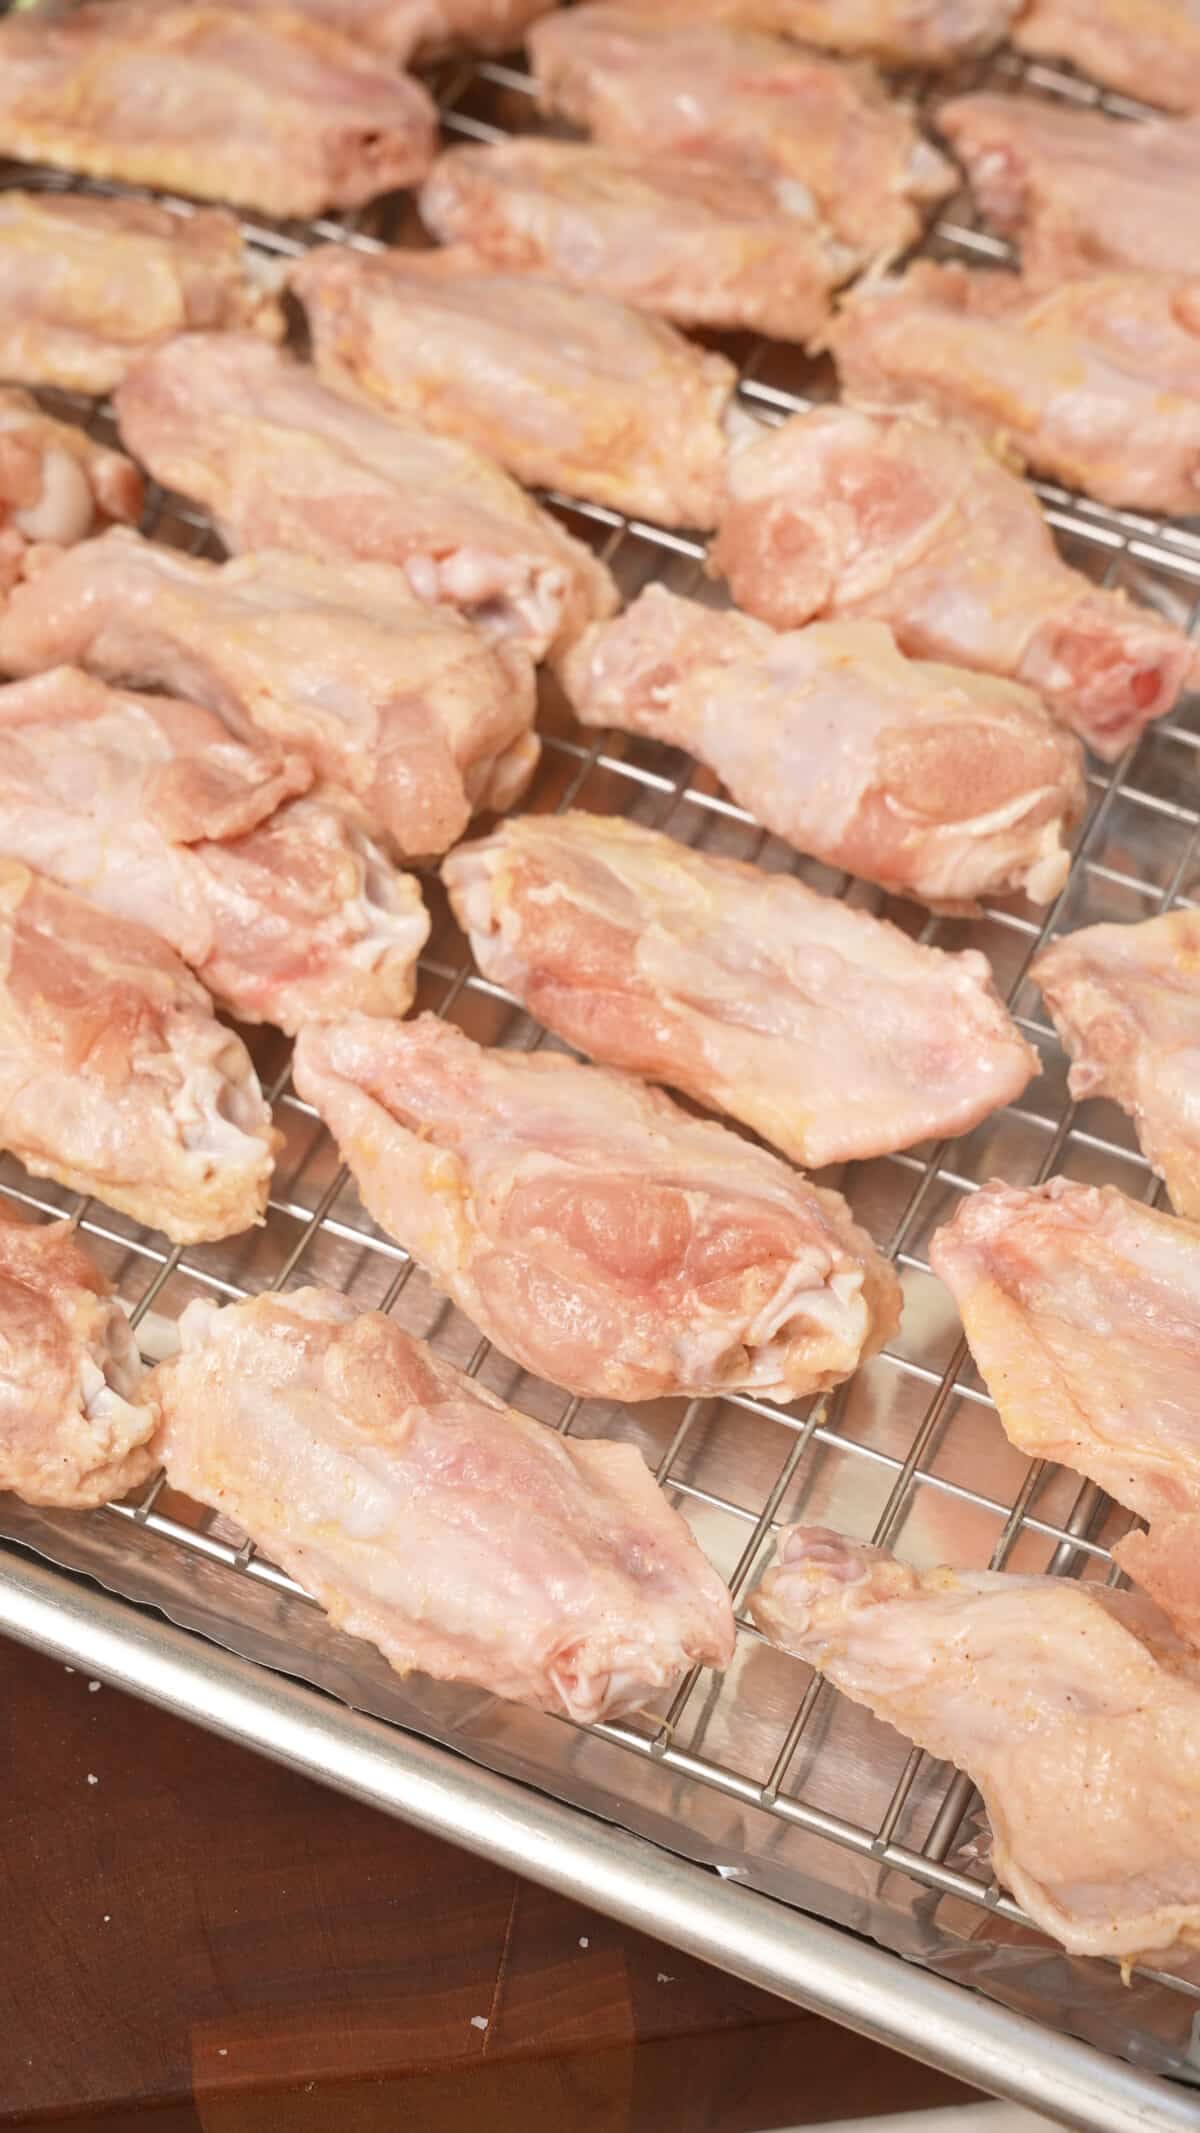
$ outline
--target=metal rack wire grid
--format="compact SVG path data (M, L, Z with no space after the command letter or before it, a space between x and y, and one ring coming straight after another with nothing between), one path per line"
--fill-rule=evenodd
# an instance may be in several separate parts
M700 847L783 870L886 915L928 943L981 947L1044 1069L1024 1098L965 1137L828 1173L901 1272L906 1312L892 1346L834 1395L784 1410L747 1395L617 1410L532 1380L491 1349L365 1214L315 1114L289 1089L287 1044L272 1032L247 1034L285 1138L264 1229L224 1244L185 1250L0 1161L0 1194L40 1214L78 1211L81 1229L128 1302L150 1352L193 1295L230 1299L321 1280L388 1312L514 1404L561 1431L632 1439L728 1581L739 1616L738 1657L726 1678L691 1674L662 1713L598 1727L591 1736L457 1689L410 1694L364 1648L324 1632L311 1604L237 1532L153 1482L141 1499L79 1519L0 1508L0 1531L247 1651L587 1804L603 1804L618 1820L963 1975L962 1949L988 1950L975 1982L1021 2005L1047 1949L990 1877L977 1803L967 1781L919 1754L759 1638L742 1607L782 1525L803 1515L891 1546L920 1563L941 1560L1114 1580L1111 1545L1131 1522L1092 1487L1009 1448L968 1354L949 1299L928 1270L927 1240L963 1196L993 1175L1028 1184L1060 1172L1156 1201L1160 1195L1126 1120L1109 1105L1069 1101L1063 1055L1026 971L1045 940L1084 922L1139 919L1200 897L1200 703L1187 700L1113 767L1090 766L1088 812L1067 888L1047 911L1009 897L971 921L927 915L799 857L758 828L705 771L676 752L613 733L582 735L549 684L542 710L543 762L528 806L619 811ZM1099 583L1125 587L1194 630L1200 615L1200 529L1114 512L1043 485L1044 505L1067 557ZM1169 2071L1186 2072L1196 1986L1143 1972L1123 1999L1109 1967L1058 1962L1059 2007L1048 2018ZM531 1049L553 1040L477 972L432 878L433 926L418 998L486 1042ZM652 578L709 601L701 542L555 496L550 507L609 562L627 599ZM508 64L447 65L435 82L448 134L483 139L536 126L530 79ZM828 369L776 343L718 340L736 360L745 407L771 422L832 392ZM315 241L419 242L410 204L401 198L342 222L243 226L264 253L293 254ZM1068 74L1003 55L971 78L1137 113ZM204 517L152 487L143 531L196 553L222 553ZM959 198L928 239L935 255L1000 261L1007 248L976 227ZM107 408L49 393L45 402L112 442ZM63 175L8 166L0 184L68 185Z

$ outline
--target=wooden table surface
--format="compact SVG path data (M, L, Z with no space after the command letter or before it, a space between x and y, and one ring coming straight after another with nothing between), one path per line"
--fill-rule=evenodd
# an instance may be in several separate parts
M144 2128L155 2133L530 2133L760 2133L767 2127L955 2101L968 2091L594 1914L0 1639L0 1716L6 1825L0 1860L0 2126Z

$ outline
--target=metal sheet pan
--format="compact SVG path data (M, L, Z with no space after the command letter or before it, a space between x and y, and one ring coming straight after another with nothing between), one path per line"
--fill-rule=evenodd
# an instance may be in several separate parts
M395 1678L371 1650L336 1634L302 1593L222 1522L157 1483L137 1503L59 1516L0 1497L0 1626L217 1729L615 1912L735 1971L1077 2126L1130 2129L1198 2124L1200 1980L1067 1958L1031 1928L989 1873L986 1828L970 1787L766 1645L746 1621L727 1677L691 1677L662 1714L581 1731L466 1690ZM546 752L530 805L620 811L709 850L747 857L879 910L938 945L982 947L1045 1068L1024 1099L965 1138L829 1173L902 1272L907 1309L893 1346L832 1397L784 1411L749 1397L622 1408L572 1400L497 1356L365 1215L313 1113L289 1090L287 1044L269 1032L250 1039L286 1137L264 1230L226 1244L179 1251L91 1201L78 1210L85 1235L135 1313L148 1353L162 1352L185 1302L322 1280L397 1318L549 1427L636 1441L742 1602L783 1523L802 1515L889 1542L910 1558L1113 1578L1110 1547L1129 1522L1092 1488L1009 1448L966 1354L951 1302L927 1270L927 1239L961 1196L995 1173L1026 1183L1058 1171L1155 1199L1155 1184L1120 1113L1067 1098L1064 1059L1024 973L1044 938L1084 922L1141 918L1200 895L1200 702L1186 702L1114 768L1092 767L1089 814L1067 889L1047 912L1008 898L972 922L930 917L805 861L765 835L686 757L621 735L582 735L548 683L541 716ZM1200 594L1200 528L1120 514L1047 488L1042 494L1065 551L1099 583L1120 584L1192 627ZM530 1047L551 1040L472 966L434 883L435 922L419 998L486 1041ZM565 522L607 558L628 597L652 577L709 600L698 542L553 498ZM436 85L450 134L480 137L535 125L529 81L511 67L447 66ZM827 370L784 347L733 341L745 407L769 421L833 389ZM264 254L294 253L319 238L367 244L415 238L409 204L391 200L346 223L245 227ZM152 490L145 531L196 552L220 553L207 523L179 501ZM938 256L1003 257L956 201L928 242ZM1001 57L982 76L1077 99L1095 95L1075 78ZM46 1214L78 1204L1 1159L0 1194ZM47 402L110 439L107 409L50 395ZM69 182L7 165L0 184Z

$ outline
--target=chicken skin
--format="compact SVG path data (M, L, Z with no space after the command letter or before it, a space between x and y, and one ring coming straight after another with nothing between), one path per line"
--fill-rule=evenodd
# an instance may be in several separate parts
M1200 123L1172 120L1130 124L1094 111L1074 110L1062 103L994 94L975 94L942 104L936 121L966 167L976 199L992 228L1020 243L1022 268L1028 280L1049 284L1104 268L1200 275L1200 232L1178 205L1200 189Z
M617 817L572 813L511 818L481 843L460 847L442 867L451 902L484 975L516 996L546 1027L602 1062L663 1082L747 1124L798 1164L816 1168L962 1133L1020 1094L1037 1067L1037 1057L1006 1015L979 953L949 954L912 942L900 929L812 891L798 880L702 853Z
M108 911L147 924L198 972L206 987L245 1022L267 1021L292 1031L305 1019L348 1012L403 1013L412 1000L416 959L428 933L428 921L415 880L397 872L336 807L301 797L311 773L301 758L235 741L218 719L191 704L117 691L65 666L0 688L0 853L19 858Z
M147 1477L156 1463L146 1444L157 1426L156 1409L142 1397L142 1368L128 1320L67 1220L33 1225L8 1210L0 1219L0 1337L5 1361L0 1376L0 1486L35 1504L84 1509L125 1495Z
M883 621L911 658L938 659L1010 678L1031 688L1105 760L1116 760L1151 721L1169 711L1197 675L1195 651L1182 631L1118 591L1101 589L1062 560L1032 490L967 429L951 424L829 405L795 416L730 456L726 497L708 568L726 576L737 604L780 630L816 619Z
M1022 283L1020 277L922 262L898 279L866 285L846 302L829 335L846 395L872 408L922 409L935 417L962 416L988 441L1016 450L1035 469L1111 505L1183 515L1200 509L1200 338L1188 322L1200 316L1200 286L1175 276L1115 275L1063 284L1047 295Z
M403 568L412 591L425 603L451 605L493 635L517 640L535 658L569 641L588 621L614 611L617 591L608 570L491 461L463 444L355 405L321 384L307 368L249 336L188 334L141 362L115 395L121 432L129 447L160 481L210 510L228 547L256 552L278 548L337 562L373 561Z
M142 480L136 468L122 454L93 443L81 430L44 414L31 397L20 390L0 387L0 594L6 593L21 575L30 546L45 550L77 543L112 521L136 522L142 510Z
M641 8L655 19L671 21L714 20L797 39L804 43L858 57L871 57L895 66L946 67L964 57L991 49L1003 40L1022 0L640 0Z
M353 795L369 830L405 857L439 854L463 834L475 809L505 809L521 796L538 761L533 669L518 643L490 642L448 610L419 603L402 574L389 565L321 561L277 551L216 565L122 534L83 544L16 587L0 615L0 669L26 676L65 658L108 679L164 688L210 708L245 740L265 739L299 753L325 785Z
M739 803L767 828L826 863L938 907L971 908L979 896L1022 889L1037 902L1052 899L1065 880L1070 858L1063 840L1084 806L1082 758L1078 743L1051 720L1032 693L1008 682L902 658L885 626L867 622L819 624L780 636L745 615L716 612L652 584L619 619L588 631L564 664L567 694L585 726L616 726L686 749L712 769Z
M1034 56L1069 60L1101 85L1173 111L1200 112L1200 7L1195 0L1029 0L1013 26L1017 46Z
M734 1624L728 1593L632 1445L564 1437L506 1406L380 1312L361 1313L332 1291L310 1288L221 1308L197 1300L182 1314L180 1356L160 1366L150 1381L164 1418L158 1448L173 1486L229 1516L314 1597L338 1628L374 1643L394 1669L462 1682L586 1725L663 1699L689 1665L727 1666L733 1654Z
M290 284L306 307L318 375L332 388L493 454L508 471L527 485L555 488L664 525L709 528L715 523L736 371L724 358L696 347L666 323L606 298L538 276L493 272L459 250L367 254L334 243L311 250L291 273Z
M764 180L678 160L650 161L589 144L549 139L513 138L484 145L466 144L444 152L419 192L421 219L440 243L465 246L482 262L508 272L535 273L663 315L680 325L749 330L806 343L827 321L832 290L852 272L857 260L816 215L810 194L789 180Z
M838 1384L882 1345L899 1320L899 1283L838 1195L811 1186L774 1157L711 1122L694 1120L658 1090L561 1056L482 1049L450 1025L426 1014L407 1025L354 1020L303 1030L294 1052L294 1086L328 1123L371 1216L417 1258L488 1338L524 1368L581 1396L627 1401L741 1389L785 1401Z
M91 395L107 395L147 350L188 329L244 329L277 340L283 332L283 317L259 258L247 249L234 217L217 208L181 213L141 199L93 197L70 192L0 190L0 377ZM7 24L19 19L10 15L0 27L0 57Z
M1073 1097L1107 1096L1133 1118L1141 1148L1153 1170L1165 1181L1177 1213L1200 1221L1200 911L1178 910L1136 925L1094 925L1054 940L1031 965L1030 977L1041 987L1056 1028L1072 1060L1070 1087Z
M303 16L400 65L461 50L501 55L517 46L527 25L551 0L289 0L287 12ZM222 0L222 6L253 15L270 15L278 9L280 0Z
M436 112L426 90L347 37L284 9L251 16L212 5L164 6L129 0L87 0L64 17L15 12L0 20L0 153L20 160L53 164L88 176L230 202L274 216L311 216L330 208L351 209L422 176L436 151Z
M769 1639L813 1665L843 1693L901 1730L931 1755L958 1763L979 1787L992 1824L994 1870L1036 1924L1076 1954L1138 1959L1200 1946L1200 1780L1194 1746L1200 1724L1200 1663L1177 1642L1162 1615L1137 1596L1057 1577L910 1568L881 1551L821 1528L793 1528L783 1536L778 1561L750 1600L750 1612Z
M1148 1522L1150 1531L1130 1533L1113 1550L1118 1565L1146 1589L1189 1642L1200 1645L1200 1427L1195 1392L1200 1336L1200 1229L1106 1188L1096 1189L1058 1178L1029 1191L994 1182L967 1200L931 1243L931 1264L955 1296L976 1362L994 1399L1005 1433L1020 1449L1082 1473Z
M242 1040L214 1019L208 994L159 937L140 924L104 913L15 860L0 860L0 1143L32 1173L99 1199L179 1243L234 1236L262 1219L277 1137Z
M870 74L800 50L784 41L711 20L660 19L633 6L594 3L555 10L538 21L527 42L542 109L573 121L604 146L629 155L717 165L762 181L785 180L807 188L833 233L865 260L901 252L918 237L928 210L955 186L950 165L921 135L909 109L887 97Z

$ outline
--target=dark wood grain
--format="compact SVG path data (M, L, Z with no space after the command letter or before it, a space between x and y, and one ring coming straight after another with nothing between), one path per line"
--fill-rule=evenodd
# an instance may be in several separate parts
M0 1700L5 1798L0 1874L0 2125L145 2127L154 2133L505 2133L761 2133L761 2128L961 2098L958 2086L560 1898L0 1640Z

